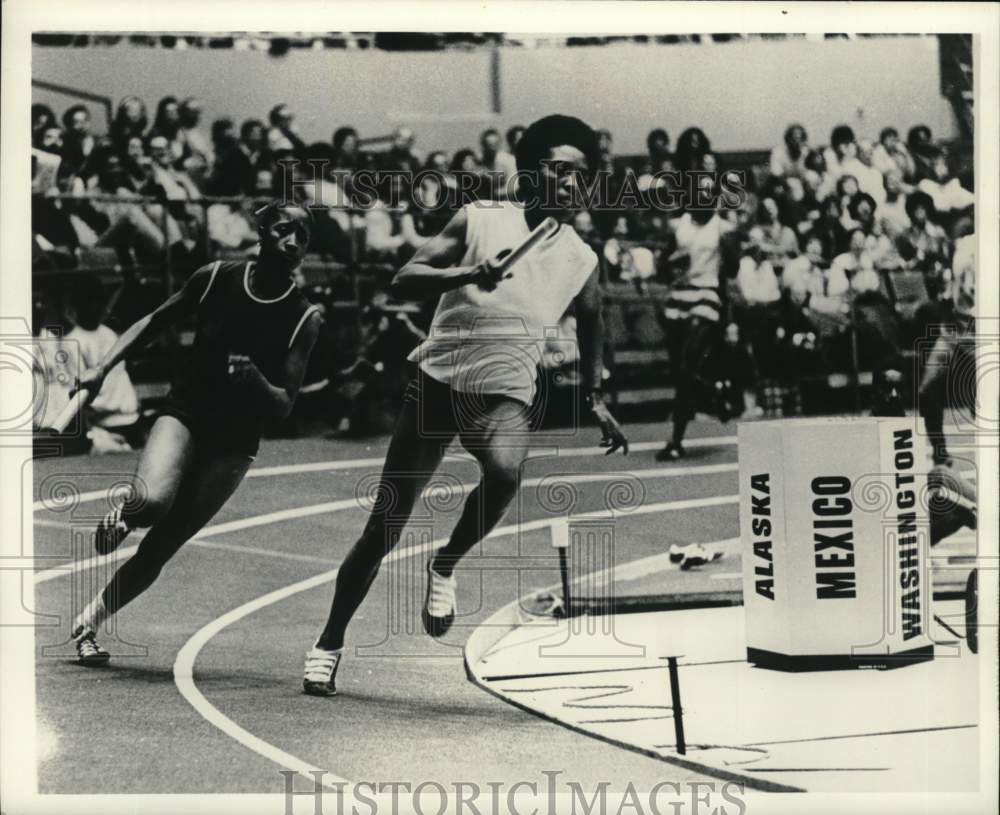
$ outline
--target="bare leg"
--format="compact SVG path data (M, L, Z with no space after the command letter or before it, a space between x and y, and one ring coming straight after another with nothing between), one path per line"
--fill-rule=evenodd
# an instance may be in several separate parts
M102 598L108 613L113 614L151 586L165 565L185 543L206 525L229 499L242 481L252 460L249 456L238 454L199 457L184 478L169 511L154 524L141 543L136 554L119 569L103 592Z
M949 365L952 357L955 338L941 335L937 340L930 353L925 365L918 392L918 405L932 449L932 456L935 463L941 463L947 460L948 456L943 427Z
M429 437L422 432L420 421L422 407L408 397L404 402L387 455L373 508L361 536L346 556L338 572L335 590L327 622L316 644L318 648L329 651L340 649L343 645L346 627L368 592L380 568L382 559L394 548L420 494L440 462L449 439L441 435Z
M491 532L503 517L519 489L522 464L526 456L529 427L526 405L505 397L495 397L476 420L480 426L461 434L462 445L480 462L482 473L480 482L467 498L460 518L447 544L433 557L432 568L439 574L449 578L460 559Z
M122 518L130 528L149 527L169 512L175 500L185 474L194 458L194 446L190 430L174 416L161 416L155 421L141 457L133 481L131 494L122 510Z

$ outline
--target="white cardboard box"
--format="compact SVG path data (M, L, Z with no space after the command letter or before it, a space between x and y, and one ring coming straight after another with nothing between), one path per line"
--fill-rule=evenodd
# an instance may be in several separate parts
M788 670L816 670L856 667L890 668L934 658L929 635L931 588L928 560L927 482L926 445L912 418L783 419L739 426L740 519L748 660L760 666Z

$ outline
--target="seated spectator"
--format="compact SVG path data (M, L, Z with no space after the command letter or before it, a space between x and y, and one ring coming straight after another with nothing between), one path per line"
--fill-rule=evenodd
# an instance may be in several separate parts
M256 185L258 192L257 199L246 198L239 203L215 203L209 206L206 214L208 238L215 250L226 250L230 252L249 251L255 247L259 239L254 211L261 198L267 200L273 196L273 177L270 170L262 169L258 171Z
M450 174L454 182L458 195L457 205L461 206L475 200L480 196L481 184L481 169L475 151L464 148L457 151L453 156L450 168Z
M802 252L786 264L781 276L781 287L783 291L790 292L797 298L806 303L812 295L821 296L825 294L827 279L824 274L824 270L829 267L829 255L823 237L818 234L811 234L802 238Z
M32 164L33 180L33 194L31 200L31 210L33 266L41 268L71 268L76 264L75 252L79 245L79 239L63 202L55 197L61 191L58 185L68 185L69 181L66 176L48 175L39 180L41 164L37 157L33 156Z
M201 103L197 98L189 97L180 104L179 113L180 126L179 135L185 144L189 155L193 157L199 157L208 170L214 161L214 153L212 143L208 136L200 128L202 109ZM184 166L190 174L191 166Z
M762 257L770 260L780 266L789 258L798 253L798 241L793 230L781 223L779 209L774 198L766 197L761 200L758 212L757 225L750 230L750 241L759 251Z
M44 130L40 137L38 148L40 150L60 157L60 162L62 158L64 144L63 131L59 126L53 126Z
M854 132L848 125L839 125L831 131L830 145L824 152L824 157L827 170L835 181L846 172L844 167L845 163L857 156L857 146Z
M912 176L906 177L907 182L915 184L924 178L931 177L933 173L932 167L934 159L935 146L933 142L932 132L928 126L920 124L910 129L907 138L907 149L914 162L914 168Z
M804 127L799 124L792 124L785 130L783 142L772 149L770 157L769 167L771 176L785 177L794 176L800 177L804 175L806 170L805 160L810 150L808 146L808 136Z
M895 268L902 264L893 244L881 231L876 221L875 215L877 206L873 198L866 193L860 192L851 199L849 206L849 213L851 218L866 235L866 250L870 254L877 269Z
M306 145L299 135L297 128L294 123L294 116L287 104L281 103L272 108L269 114L270 127L267 132L267 148L272 153L289 151L298 155L305 151Z
M907 267L928 271L937 265L943 264L947 259L950 249L946 233L933 220L936 214L933 201L929 195L919 190L908 196L906 203L906 212L910 220L910 227L896 240L899 253Z
M61 130L55 115L53 111L47 105L41 104L33 104L31 108L32 130L32 146L37 149L41 149L43 135L47 130L52 129Z
M896 170L905 178L913 175L915 166L913 159L895 128L887 127L881 131L878 144L873 148L872 157L872 165L884 175Z
M751 250L741 257L737 277L737 286L742 299L748 306L756 306L769 305L776 302L780 299L780 291L778 283L778 279L771 261L759 252Z
M501 149L501 138L499 132L494 127L486 130L481 134L480 141L481 150L480 161L486 183L486 197L494 199L505 199L513 197L513 192L507 185L512 182L517 172L516 162L513 155Z
M221 154L216 164L213 180L213 187L217 195L236 195L249 194L255 185L257 169L269 166L270 158L266 150L266 137L263 123L258 120L251 119L244 122L241 127L239 140L232 147Z
M131 266L135 260L144 264L161 263L166 241L163 231L163 213L160 207L148 207L139 201L93 201L92 207L106 217L106 223L94 245L111 247L117 250L122 265ZM98 184L94 192L123 199L135 199L139 196L125 162L115 154L108 154L98 175Z
M857 294L869 291L877 291L880 287L881 281L875 269L875 261L868 249L867 237L862 229L858 228L850 232L848 251L835 256L830 268L826 290L827 296L834 297L844 296L850 291Z
M861 190L856 178L852 175L846 174L840 176L837 181L836 188L836 197L838 201L841 213L841 223L845 230L850 230L858 227L858 223L851 218L849 210L850 203L853 199Z
M134 137L143 138L148 126L148 117L145 103L138 96L127 96L120 101L110 128L110 136L115 149L124 154L130 139Z
M166 141L168 163L173 166L181 167L185 158L189 155L188 148L181 133L180 113L178 100L173 96L166 96L160 100L152 127L148 136L149 142L158 137Z
M848 244L848 231L843 225L844 215L841 208L840 198L835 194L828 197L821 205L821 218L814 224L813 232L822 235L831 257L845 250Z
M416 138L411 128L405 127L399 127L394 131L391 148L383 155L382 168L386 170L401 170L415 175L422 163L413 150Z
M903 173L898 169L893 169L885 175L884 183L886 196L884 201L877 211L878 222L884 234L894 241L910 227L910 220L906 210L907 195L903 192Z
M337 170L353 173L365 165L359 150L359 139L358 132L352 127L340 127L333 133L331 142L334 154L334 165Z
M856 179L860 190L873 198L877 204L881 204L885 195L883 174L872 165L872 154L873 148L870 141L863 140L857 144L855 157L847 159L842 163L842 168L845 174L850 174Z
M417 233L403 177L396 175L390 178L391 189L387 190L384 201L381 197L365 210L364 219L367 251L372 261L393 263L404 262L424 240Z
M706 154L711 152L711 145L708 138L700 128L692 127L683 131L677 141L673 162L674 169L684 172L704 169L703 159Z
M118 340L118 335L102 322L105 300L103 288L95 275L86 275L72 286L63 311L64 322L71 328L61 341L71 352L67 354L69 381L73 381L85 371L98 365ZM134 425L139 419L139 401L123 361L108 372L97 395L87 406L86 419L91 428L99 428L106 432L117 432ZM102 434L88 433L94 441L94 449L99 452L105 449L130 449L123 440L116 445Z
M834 193L836 181L828 171L824 153L818 150L814 150L807 155L805 161L806 170L804 176L805 185L812 198L819 202L823 202Z
M786 179L787 193L780 205L781 215L781 221L793 229L797 237L805 234L812 230L814 223L820 218L820 208L818 202L808 193L805 185L800 177L791 176Z
M159 134L151 137L148 142L150 155L152 162L152 181L154 186L159 188L160 196L168 201L197 200L201 199L201 193L185 171L176 169L173 159L175 154L167 137Z
M96 168L90 166L89 161L97 142L91 131L91 118L88 110L84 105L76 104L67 109L63 116L64 133L63 137L61 173L86 179L96 172Z
M935 148L926 150L925 154L931 161L929 177L923 178L916 187L931 198L935 209L937 221L949 232L959 216L974 205L975 197L973 193L965 189L951 171L947 155L940 149Z
M653 173L662 170L673 168L673 157L669 149L670 143L666 130L658 127L649 132L647 139L647 151L648 161L644 172Z
M216 159L221 156L225 155L229 150L236 146L237 140L234 131L234 124L231 118L223 117L213 121L211 129L211 148L213 155Z

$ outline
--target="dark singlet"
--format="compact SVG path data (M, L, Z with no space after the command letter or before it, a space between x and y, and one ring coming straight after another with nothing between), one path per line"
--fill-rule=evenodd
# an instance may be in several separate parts
M292 282L284 293L273 298L263 298L251 291L250 278L253 261L217 261L212 266L207 287L198 304L196 314L196 332L191 357L173 381L167 412L184 421L200 440L213 446L252 455L256 452L264 421L261 411L249 395L248 386L231 384L228 373L228 358L230 353L248 356L270 383L277 385L290 348L311 313L316 310Z

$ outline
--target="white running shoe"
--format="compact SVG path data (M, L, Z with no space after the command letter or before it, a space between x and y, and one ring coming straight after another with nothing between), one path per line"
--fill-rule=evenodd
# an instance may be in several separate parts
M81 625L76 628L72 635L77 650L77 663L89 667L102 666L108 664L111 655L103 649L97 642L94 630Z
M694 544L687 547L684 552L684 556L679 568L682 570L689 570L695 567L703 566L722 557L724 553L720 550L710 551L702 544Z
M328 651L314 646L305 656L305 660L303 684L303 692L309 695L331 697L337 694L335 683L337 669L343 653L343 649Z
M422 622L425 630L431 637L440 637L449 630L454 620L456 609L456 592L457 582L454 575L447 578L435 572L428 562L428 576L427 589L424 607L422 611Z
M669 559L672 564L679 564L685 559L685 548L675 543L670 546L669 553Z

